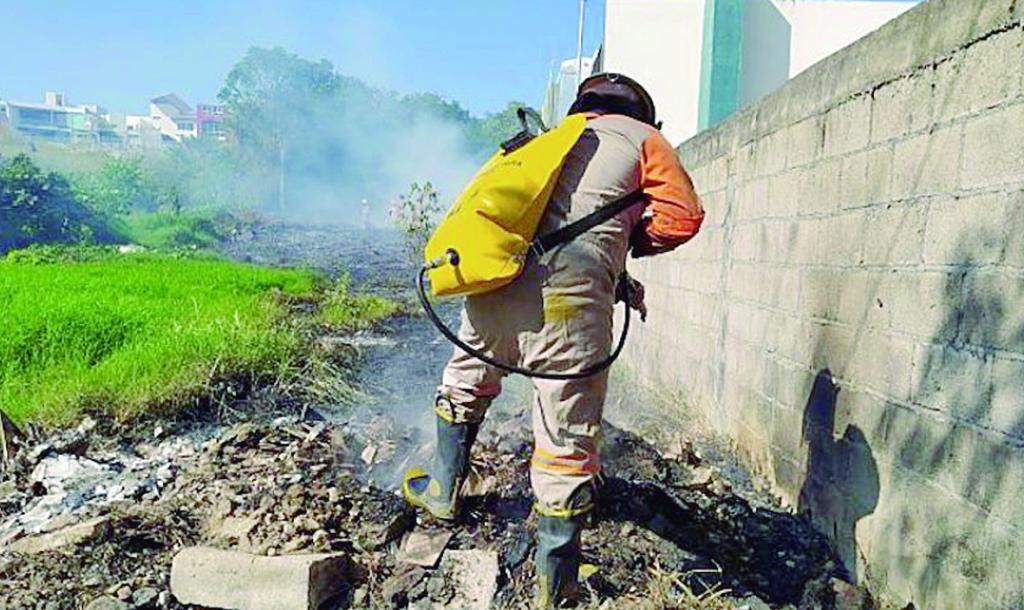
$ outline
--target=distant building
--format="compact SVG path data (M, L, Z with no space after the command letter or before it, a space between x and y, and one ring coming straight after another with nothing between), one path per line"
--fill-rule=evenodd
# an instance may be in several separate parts
M149 148L168 142L179 142L189 138L201 137L224 141L226 137L224 122L225 109L222 105L200 104L194 112L189 104L175 94L168 94L151 99L149 115L135 115L111 112L95 104L70 105L62 92L46 92L43 103L0 101L0 123L7 123L16 131L22 135L62 142L93 142L101 144Z
M15 131L23 135L61 142L79 142L116 143L120 141L120 137L105 116L106 110L96 105L74 105L68 104L64 94L56 92L46 92L43 103L8 101L0 102L0 114L4 114L4 122L8 123Z
M555 124L567 114L569 108L574 100L579 83L592 74L598 58L594 56L581 58L580 64L582 75L577 75L577 60L573 58L562 61L557 72L552 71L550 75L543 106L541 112L542 119L546 125L551 126Z
M168 141L179 141L197 136L196 114L188 103L175 94L171 93L154 98L150 102L150 112L149 119L159 131L164 139Z
M213 139L220 141L226 140L226 131L224 122L225 114L225 106L212 104L198 104L196 112L196 132L198 137Z

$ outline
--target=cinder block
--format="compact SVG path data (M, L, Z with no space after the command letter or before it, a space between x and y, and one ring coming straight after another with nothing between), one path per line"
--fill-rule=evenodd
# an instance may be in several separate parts
M893 197L898 199L909 198L916 196L938 194L949 194L957 190L961 156L961 126L954 126L938 129L929 134L918 135L896 144L894 150L894 171L892 187Z
M921 260L922 247L925 228L926 206L919 203L890 208L872 209L867 213L863 253L864 264L895 266L918 265Z
M910 341L874 330L858 329L854 353L845 371L845 377L855 385L866 387L883 395L901 402L905 402L910 399L915 346Z
M1008 221L1012 218L1012 212L1007 204L1007 196L1001 191L932 202L929 206L923 253L923 264L931 266L971 266L996 264L1002 261L1007 247L1007 231L1020 232L1024 225L1015 230Z
M867 147L870 138L871 118L871 97L867 95L861 95L830 110L825 115L824 156L828 157L843 154L862 149Z
M173 559L170 578L171 592L180 603L208 607L253 610L315 610L324 601L344 588L350 569L350 562L345 556L333 554L293 555L265 557L204 547L188 547L178 552Z
M883 280L877 290L875 298L882 308L889 311L891 328L894 332L912 335L923 342L944 343L953 341L959 332L962 298L962 276L954 271L921 272L914 270L894 272L882 272Z
M915 348L912 401L921 406L941 411L954 420L975 424L983 424L989 406L990 396L992 359L980 356L949 346L937 346L926 345Z
M789 127L785 130L787 134L787 164L789 168L793 168L808 164L817 159L821 153L824 135L820 117L816 116L803 120Z
M767 178L758 178L742 183L737 190L736 214L738 220L748 220L761 218L767 216L769 211L768 182Z
M866 203L871 204L887 203L891 198L894 157L893 149L886 144L869 150L866 154L866 168L867 172L865 190Z
M842 159L842 167L839 175L841 207L845 209L863 207L867 202L868 168L868 152L864 151L849 156Z
M934 80L934 69L930 66L919 69L909 76L884 85L873 93L871 139L873 143L884 143L927 128L932 124L932 87Z
M946 122L967 114L995 107L1021 95L1021 72L1008 67L1013 66L1013 59L1021 57L1024 34L1020 28L1014 28L994 35L979 41L954 55L951 59L936 66L935 96L936 118L938 122Z
M1015 353L1024 353L1024 330L1021 325L1022 287L1024 280L1018 275L1003 273L996 269L971 270L964 275L963 297L959 304L958 339L964 343L986 349L997 349Z
M1004 263L1012 267L1024 268L1024 231L1018 229L1024 226L1024 190L1019 190L1009 194L1007 204L1008 213L1006 224L1008 228L1006 246L1004 250ZM1011 227L1018 230L1010 230Z
M757 174L756 169L756 141L752 141L739 148L735 153L735 159L736 179L742 181L749 180L755 178Z
M771 442L777 452L789 456L798 456L805 452L803 440L804 415L802 410L782 408L774 408L771 430Z
M769 179L769 216L785 218L797 214L800 208L799 195L799 172L791 170L774 176Z
M1024 102L970 120L966 123L963 148L964 164L962 183L963 188L976 188L991 187L1003 183L1024 181Z
M756 166L755 170L758 176L768 176L783 171L787 166L787 152L788 138L785 130L779 130L765 136L758 140L757 149Z
M824 268L812 268L803 268L800 289L800 312L811 318L824 319L832 319L837 299L837 288L839 279L835 270Z
M993 387L988 423L994 429L1020 441L1024 441L1024 361L998 358L993 361L992 383Z
M858 328L888 329L891 309L886 307L880 296L880 290L887 272L858 269L847 269L840 273L837 285L836 319L840 322Z
M855 211L833 216L825 220L820 233L821 242L819 244L820 255L819 260L826 260L840 266L852 266L859 265L862 260L862 252L866 225L862 212Z

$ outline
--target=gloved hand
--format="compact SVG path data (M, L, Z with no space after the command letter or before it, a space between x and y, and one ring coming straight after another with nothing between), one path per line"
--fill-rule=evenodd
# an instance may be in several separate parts
M644 285L627 274L629 273L623 272L619 279L616 289L616 302L625 301L627 293L626 288L628 284L629 303L629 307L637 311L640 315L641 321L646 322L647 310L644 302L645 290Z

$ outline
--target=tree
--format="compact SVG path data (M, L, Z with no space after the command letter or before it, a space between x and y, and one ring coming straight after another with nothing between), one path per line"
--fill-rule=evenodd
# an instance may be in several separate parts
M512 101L502 111L490 114L478 120L475 129L474 140L479 146L488 148L492 152L503 142L507 140L520 131L521 125L517 115L517 110L528 105L522 102Z
M85 175L76 180L74 191L76 198L96 211L109 215L125 215L134 210L152 210L156 204L156 198L154 186L143 170L141 158L136 156L111 157L102 167L99 172Z
M26 154L19 154L8 160L0 158L0 252L38 242L96 240L109 241L117 238L99 217L75 199L68 181L62 176L54 172L43 172Z
M310 108L337 91L341 80L327 59L316 62L305 60L279 47L271 49L252 47L228 74L227 81L217 97L227 106L229 126L241 144L277 167L279 177L278 204L283 209L286 204L286 176L289 145L305 126L306 114Z

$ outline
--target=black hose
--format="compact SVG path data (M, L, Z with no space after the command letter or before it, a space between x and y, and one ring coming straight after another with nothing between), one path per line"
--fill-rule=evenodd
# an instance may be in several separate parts
M627 281L625 288L625 310L622 333L616 346L609 356L599 362L576 373L550 373L535 371L500 362L485 353L470 346L461 340L440 318L431 305L425 291L424 285L427 274L432 268L425 265L420 270L417 277L417 293L421 304L429 318L445 338L468 354L490 365L510 373L518 374L533 378L553 380L575 380L587 378L603 371L611 366L621 353L625 345L630 323L630 310L631 290Z

